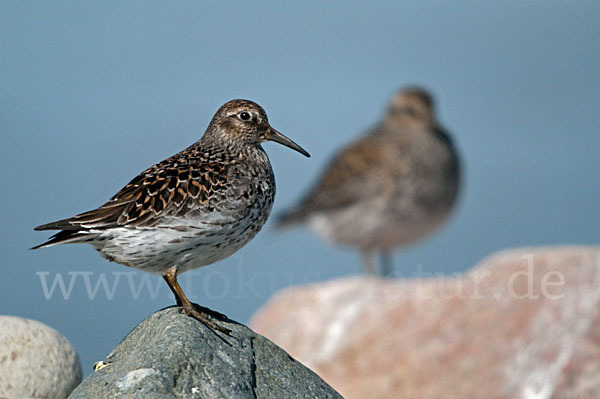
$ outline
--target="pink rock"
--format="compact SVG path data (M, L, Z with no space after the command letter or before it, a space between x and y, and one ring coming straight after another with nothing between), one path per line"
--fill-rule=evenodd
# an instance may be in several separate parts
M464 276L402 280L385 280L370 278L352 278L288 289L278 294L253 318L251 325L256 331L268 337L316 372L346 398L561 398L600 398L600 247L562 247L511 250L502 252L487 259Z

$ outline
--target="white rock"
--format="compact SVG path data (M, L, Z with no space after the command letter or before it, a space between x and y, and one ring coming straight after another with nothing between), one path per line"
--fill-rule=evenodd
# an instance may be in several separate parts
M54 329L38 321L12 316L0 316L0 398L66 398L75 387L80 383L82 376L79 360L76 352L67 339Z

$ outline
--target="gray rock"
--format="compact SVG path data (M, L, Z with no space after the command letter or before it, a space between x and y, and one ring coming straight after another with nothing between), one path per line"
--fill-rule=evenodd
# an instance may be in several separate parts
M82 377L79 359L74 349L65 337L52 328L38 321L12 316L0 316L0 398L50 398L55 399L66 398L80 382Z
M105 366L87 377L71 395L70 399L89 398L144 398L148 399L187 398L340 398L342 397L314 373L292 358L278 346L244 326L227 319L216 322L232 331L230 336L213 331L201 323L179 312L176 308L167 308L152 315L137 326L113 351L104 361Z

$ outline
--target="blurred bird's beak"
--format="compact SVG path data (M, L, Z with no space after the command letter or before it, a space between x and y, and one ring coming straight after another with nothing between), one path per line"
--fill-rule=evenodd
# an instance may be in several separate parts
M265 140L272 141L279 143L288 147L302 154L307 157L310 157L310 154L305 150L293 141L273 128L271 126L265 136Z

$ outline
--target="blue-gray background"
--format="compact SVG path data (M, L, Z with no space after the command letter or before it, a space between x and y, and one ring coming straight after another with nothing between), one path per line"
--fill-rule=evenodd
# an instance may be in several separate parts
M1 1L0 14L0 156L2 168L0 313L38 319L61 331L77 348L87 375L93 361L100 360L143 318L175 301L159 276L147 275L157 294L143 287L136 300L128 283L138 290L146 274L124 275L132 270L105 261L88 246L65 246L31 252L26 250L49 235L32 231L33 226L97 207L143 169L198 140L216 109L227 100L240 97L255 100L265 107L273 125L309 150L313 157L309 160L277 144L266 144L279 183L274 212L292 203L312 181L334 150L376 121L394 90L408 84L422 84L436 94L440 119L453 134L465 162L465 184L458 210L446 228L427 241L395 255L396 269L406 276L418 271L453 273L466 270L488 254L507 247L574 243L598 244L600 180L600 78L600 3L595 1L419 2L280 2L65 2ZM256 239L229 260L183 275L184 288L191 298L244 323L274 293L287 286L362 273L357 254L325 244L303 229L277 234L269 223ZM58 275L67 284L75 277L72 292L65 300L57 285L47 300L41 280L50 285ZM91 300L84 282L87 275L92 288L103 275L115 290L113 298L100 289Z

